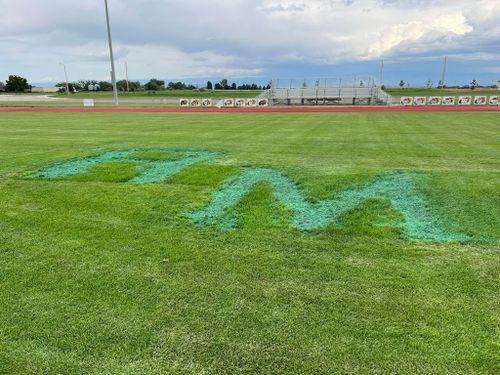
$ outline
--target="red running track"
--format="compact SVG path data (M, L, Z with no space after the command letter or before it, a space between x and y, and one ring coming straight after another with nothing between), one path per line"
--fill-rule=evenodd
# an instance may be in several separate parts
M410 112L422 112L426 113L431 112L500 112L500 107L494 106L475 107L471 106L456 107L434 106L413 107L391 106L330 106L326 107L271 107L249 108L153 108L138 108L126 107L122 108L104 107L85 108L81 107L0 107L0 112L38 112L61 113L65 112L69 113L73 112L86 113L388 113L395 112L399 113Z

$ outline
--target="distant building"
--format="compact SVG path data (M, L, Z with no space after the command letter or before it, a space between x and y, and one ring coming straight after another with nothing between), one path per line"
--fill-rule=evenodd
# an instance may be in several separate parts
M2 82L0 82L0 92L5 91L5 87L6 85Z
M31 92L34 93L57 93L59 90L59 88L57 87L32 87Z

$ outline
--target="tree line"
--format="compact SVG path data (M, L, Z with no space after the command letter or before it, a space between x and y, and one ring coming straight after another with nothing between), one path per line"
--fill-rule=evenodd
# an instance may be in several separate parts
M263 90L271 88L270 84L266 86L263 86L255 84L248 84L238 85L235 83L229 84L228 80L224 79L214 84L209 80L204 88L197 85L190 84L182 82L169 82L167 83L163 80L153 78L143 85L138 81L129 81L123 80L117 81L117 90L124 92L129 91L133 92L140 91L184 90ZM80 80L80 81L68 83L69 89L70 92L83 91L112 91L113 89L112 84L107 81L85 80ZM55 87L59 87L61 92L66 91L66 83L57 83Z
M223 79L219 82L213 83L209 80L205 87L182 82L169 82L167 83L163 80L153 78L143 85L138 81L133 81L121 80L117 81L117 90L124 92L129 91L133 92L140 91L182 90L263 90L271 88L270 84L266 85L258 85L254 83L238 85L234 82L230 84L227 79ZM112 91L113 87L111 83L107 81L87 80L81 80L74 82L69 82L68 87L70 92L85 91ZM15 92L25 92L31 90L32 86L28 82L26 78L15 75L10 75L5 83L0 82L0 91ZM56 83L55 87L58 87L60 92L66 92L66 82Z
M265 85L250 84L246 84L238 85L234 82L230 85L227 79L222 79L221 81L214 84L210 81L207 82L206 89L209 90L265 90L271 88L271 84Z

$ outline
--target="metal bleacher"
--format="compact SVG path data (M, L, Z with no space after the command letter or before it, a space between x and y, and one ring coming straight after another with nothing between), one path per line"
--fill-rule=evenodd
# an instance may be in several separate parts
M259 99L268 99L270 105L386 105L392 103L392 97L380 88L376 86L374 79L370 77L364 78L354 77L349 79L338 79L334 78L314 80L309 82L305 80L301 82L290 80L278 80L272 81L271 88L259 95Z

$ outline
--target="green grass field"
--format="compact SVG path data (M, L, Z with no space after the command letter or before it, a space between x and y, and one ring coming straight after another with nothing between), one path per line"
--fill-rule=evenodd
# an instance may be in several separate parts
M244 90L218 90L214 91L182 90L165 90L154 92L132 92L128 93L122 92L119 93L120 107L178 107L178 99L183 98L209 98L214 100L218 100L226 98L256 98L262 91ZM113 106L113 102L101 102L98 100L113 100L112 92L79 92L68 96L65 94L33 94L29 93L23 97L15 101L2 101L2 95L0 92L0 107L17 107L21 106L30 107L79 107L83 106L82 99L96 99L95 107L106 107ZM50 97L61 99L61 100L44 101L30 100L28 96L38 96L41 95L46 95ZM64 101L68 98L72 100Z
M197 114L1 113L0 118L0 374L240 373L327 374L498 374L500 370L500 239L500 119L497 113L223 114ZM191 222L185 213L207 206L218 191L243 172L256 167L279 171L290 179L309 202L319 202L368 183L391 171L416 172L418 194L447 231L467 235L467 240L451 242L411 241L395 223L402 215L385 199L370 199L348 210L339 221L306 233L291 225L293 213L277 199L271 184L260 181L229 211L238 221L233 231ZM195 154L195 150L212 151L215 157L187 166L161 183L136 184L128 182L145 171L134 159L169 163ZM136 149L127 158L91 166L87 173L58 178L42 178L34 175L55 164L112 151Z

